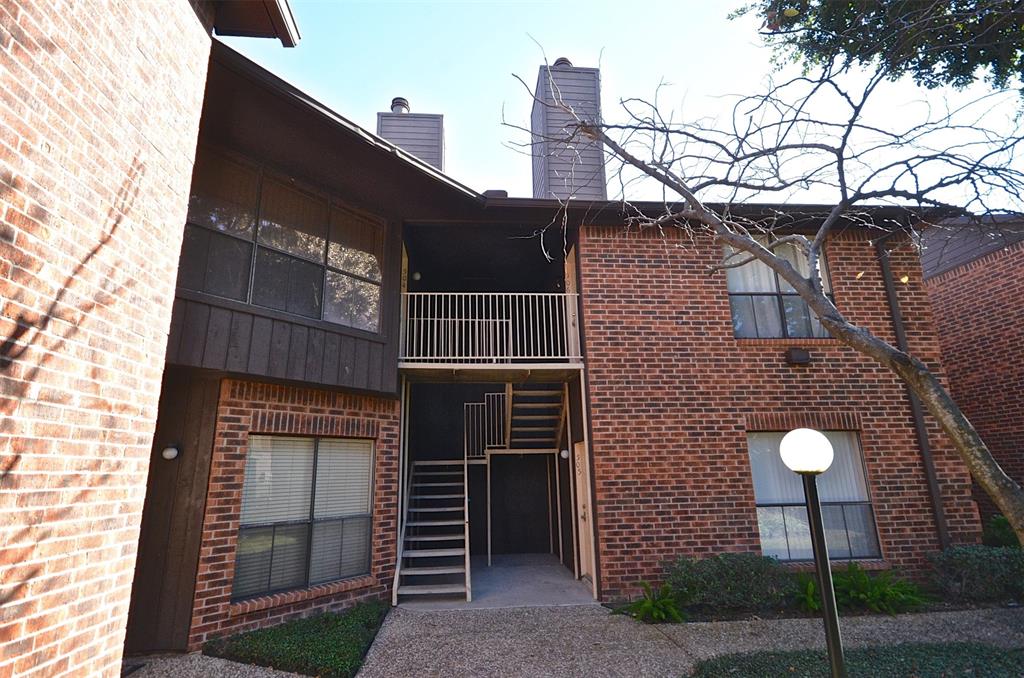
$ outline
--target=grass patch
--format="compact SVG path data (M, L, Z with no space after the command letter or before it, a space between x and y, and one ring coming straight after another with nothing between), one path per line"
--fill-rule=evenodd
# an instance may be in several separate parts
M203 650L205 654L245 663L268 667L301 674L326 678L349 678L355 675L385 616L388 608L383 602L376 601L357 605L341 613L326 613L220 639L207 642Z
M845 653L847 669L850 677L881 678L934 678L954 676L995 677L1024 675L1024 649L1008 650L975 643L927 643L851 649ZM727 655L700 662L692 675L697 678L720 678L732 676L807 678L827 677L830 673L825 651L806 650L785 652L765 652Z

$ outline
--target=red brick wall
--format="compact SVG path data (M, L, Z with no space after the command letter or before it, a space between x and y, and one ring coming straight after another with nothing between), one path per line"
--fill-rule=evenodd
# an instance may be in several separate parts
M210 17L204 8L197 13L188 1L111 3L94 0L6 0L0 4L0 675L118 675L176 272L210 47Z
M1024 483L1024 243L1017 244L933 277L925 285L932 303L945 366L954 398L977 429L1004 470L1018 482ZM990 515L997 511L986 495L979 490L975 493L984 515Z
M887 371L834 340L747 340L734 338L724 274L709 275L706 268L717 261L719 250L706 238L693 245L675 235L626 235L621 228L583 228L579 256L587 361L602 596L607 600L631 591L639 579L660 579L662 562L679 554L702 556L724 551L758 551L760 547L746 439L748 430L785 430L799 425L859 430L884 559L896 567L919 569L926 553L938 547L937 533L905 390ZM891 341L893 333L878 263L864 236L854 233L837 238L828 251L836 302L850 318ZM939 355L916 257L910 250L893 255L895 277L910 275L910 283L897 285L912 347L924 361L937 365ZM974 540L978 523L966 473L937 431L931 433L950 529L958 540ZM787 344L811 348L811 365L787 366L783 355Z
M399 424L399 400L241 381L225 380L222 384L217 420L189 644L190 649L198 649L206 639L277 623L295 617L348 606L358 600L384 597L390 594L397 551ZM249 433L371 438L375 440L373 530L370 574L366 576L236 603L230 602L248 437Z

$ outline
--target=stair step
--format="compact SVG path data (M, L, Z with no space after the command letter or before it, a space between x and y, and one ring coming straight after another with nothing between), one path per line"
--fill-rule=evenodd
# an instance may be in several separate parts
M456 466L454 465L462 466L463 462L462 458L457 460L430 460L414 461L413 466Z
M423 513L428 512L460 512L464 510L464 505L461 504L453 507L442 507L420 508L409 507L408 511L411 512Z
M561 396L563 392L556 390L514 390L513 395L532 396Z
M465 524L465 520L438 520L436 521L412 521L405 523L409 527L419 527L440 526L461 525Z
M532 408L555 409L560 407L560 403L556 402L550 403L541 403L531 402L529 403L514 403L513 406L515 408Z
M406 541L445 541L458 540L463 541L465 537L465 533L456 533L458 534L430 535L424 535L418 536L406 535Z
M448 494L426 495L413 495L409 498L412 500L429 499L461 499L465 497L465 494L461 493L457 494Z
M465 572L465 565L452 565L450 566L434 566L401 568L400 574L416 576L425 575L460 574Z
M536 431L553 432L556 430L555 427L533 427L519 426L513 425L512 430L515 431Z
M417 558L418 557L442 557L465 556L465 548L449 548L447 549L416 549L403 551L403 557Z
M413 483L413 487L463 487L465 483L461 482L428 482L424 483Z
M398 591L398 595L421 595L440 594L459 593L464 594L466 590L464 584L450 584L448 585L409 585L399 586Z
M555 414L548 415L513 415L513 419L516 420L520 419L525 420L554 420L559 418L559 416Z
M464 469L457 469L459 470L447 471L414 471L414 477L429 476L445 476L462 475Z

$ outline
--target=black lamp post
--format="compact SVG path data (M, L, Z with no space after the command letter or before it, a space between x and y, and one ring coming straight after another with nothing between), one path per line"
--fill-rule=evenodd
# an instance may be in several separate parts
M801 476L807 506L812 547L822 601L822 609L832 678L846 678L846 674L840 629L819 498L815 478L830 467L834 454L831 444L825 435L813 429L796 429L786 434L780 444L780 456L787 467Z

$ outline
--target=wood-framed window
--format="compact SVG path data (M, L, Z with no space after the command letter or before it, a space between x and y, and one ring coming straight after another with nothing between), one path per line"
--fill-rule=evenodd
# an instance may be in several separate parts
M782 463L778 449L785 432L748 432L747 439L763 555L789 561L813 560L806 506L801 479ZM835 559L872 559L881 557L872 504L867 489L865 468L857 434L852 431L823 431L833 446L834 460L829 469L817 479L829 555Z
M760 261L754 260L740 267L727 269L727 280L735 338L814 338L830 336L816 315L788 282L781 278L768 266ZM807 259L795 243L785 243L776 247L775 252L785 258L803 275L809 274ZM832 297L826 261L822 255L820 268L823 287L827 296Z
M178 287L375 333L380 329L382 262L385 230L383 222L346 207L327 196L273 175L263 168L203 146L198 154L179 268Z
M293 437L251 434L246 461L232 595L232 601L283 591L298 589L366 574L370 571L372 519L373 442L363 439Z

